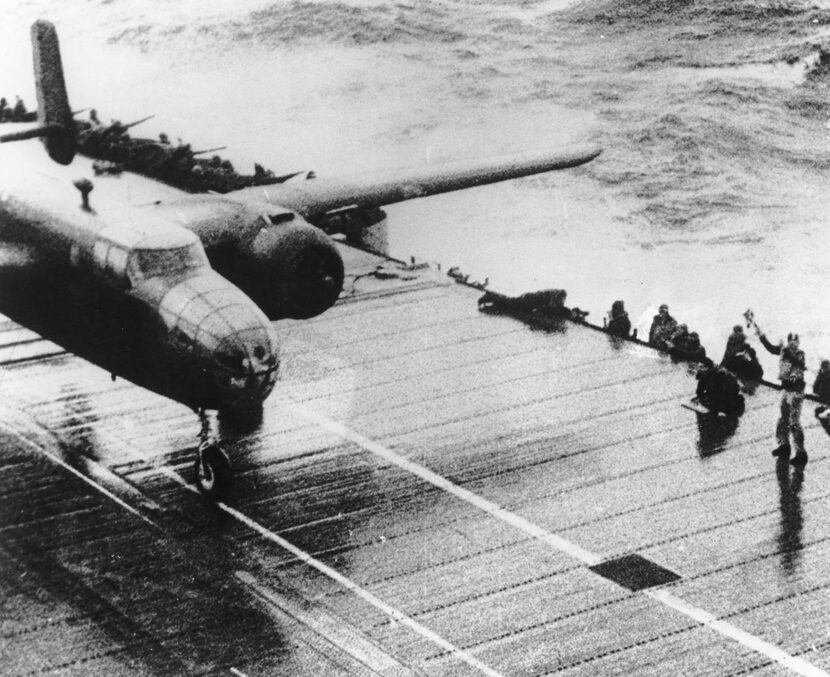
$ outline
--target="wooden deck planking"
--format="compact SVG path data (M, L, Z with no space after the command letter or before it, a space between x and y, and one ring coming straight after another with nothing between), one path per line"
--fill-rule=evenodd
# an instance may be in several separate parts
M284 372L260 430L235 441L236 509L350 578L369 592L504 674L730 674L745 671L779 675L768 659L639 593L630 592L588 570L584 563L447 493L300 414L304 408L422 466L603 558L636 551L683 576L669 587L674 594L827 669L827 571L830 464L823 458L824 434L805 412L811 461L798 490L777 477L770 455L779 394L764 388L747 398L748 410L736 427L681 409L696 383L683 367L640 346L612 344L604 334L574 324L552 333L529 330L511 319L478 313L475 291L425 281L360 279L355 294L315 321L277 325L284 342ZM137 673L157 671L163 646L176 646L184 670L206 668L209 652L205 638L220 638L220 625L206 619L208 599L245 606L236 631L247 635L241 644L223 646L216 664L361 674L364 668L338 649L321 650L314 630L290 628L267 613L233 575L247 570L267 589L284 589L366 637L406 665L429 674L479 674L475 670L248 528L212 511L165 473L171 469L189 480L197 423L186 409L123 383L72 357L7 366L0 384L19 430L31 440L54 434L60 452L82 449L163 508L161 535L43 459L35 460L11 439L2 455L0 534L24 567L39 554L85 580L81 596L52 600L59 634L71 638L70 609L79 609L77 628L96 628L64 669L101 665L118 675L134 660ZM34 627L12 665L24 665L34 646L53 647L52 629ZM164 607L173 589L188 601L172 618ZM84 598L108 605L106 615L79 605ZM131 645L118 632L135 629L144 639ZM374 270L376 258L356 257L363 271ZM196 645L186 645L199 623L206 627ZM48 612L31 602L21 615Z

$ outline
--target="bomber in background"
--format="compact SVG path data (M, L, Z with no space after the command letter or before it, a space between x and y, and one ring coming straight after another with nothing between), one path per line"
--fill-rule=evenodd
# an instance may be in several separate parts
M77 132L65 88L56 29L47 21L37 21L32 30L39 121L0 137L1 142L41 137L51 160L28 144L6 149L0 159L0 312L107 371L194 408L203 420L203 438L196 464L197 483L210 497L223 498L232 482L228 458L212 437L206 411L216 411L242 426L255 425L276 382L279 363L277 341L270 321L286 318L311 318L332 306L342 292L344 265L333 242L320 226L337 219L370 214L386 204L537 173L576 166L596 158L600 149L584 145L505 158L404 171L379 178L322 179L242 189L222 195L189 194L135 174L92 180L92 163L83 157L76 160Z

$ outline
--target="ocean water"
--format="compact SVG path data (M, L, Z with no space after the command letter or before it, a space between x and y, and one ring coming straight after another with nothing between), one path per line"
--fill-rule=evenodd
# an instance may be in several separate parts
M256 160L278 173L311 168L320 176L506 153L586 140L603 145L604 154L585 167L389 206L391 254L454 266L508 294L555 286L568 290L568 303L591 311L589 319L598 323L615 299L622 299L642 333L661 302L699 334L713 359L719 359L729 332L749 306L773 340L797 330L812 369L830 355L830 247L826 230L830 216L830 68L821 64L822 49L830 46L830 3L655 0L624 2L617 0L481 2L462 0L403 2L285 2L201 0L34 0L11 3L0 29L2 93L34 101L27 27L35 17L50 18L58 27L73 108L96 107L102 117L128 121L155 114L139 131L148 137L162 131L203 148L228 145L223 154L247 172ZM768 377L776 376L774 357L764 361Z

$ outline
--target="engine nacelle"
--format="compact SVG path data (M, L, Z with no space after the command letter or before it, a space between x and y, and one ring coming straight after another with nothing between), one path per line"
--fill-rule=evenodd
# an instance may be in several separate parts
M285 318L306 319L322 313L334 304L342 290L344 275L343 261L332 239L320 229L309 224L294 212L268 203L236 199L232 195L226 196L200 194L153 206L157 212L192 231L200 238L213 268L245 293L273 320Z
M321 314L335 303L343 287L344 275L343 261L332 240L319 229L307 223L295 220L287 223L270 224L262 227L252 240L242 243L237 254L237 274L232 281L253 299L270 319L290 318L305 319Z

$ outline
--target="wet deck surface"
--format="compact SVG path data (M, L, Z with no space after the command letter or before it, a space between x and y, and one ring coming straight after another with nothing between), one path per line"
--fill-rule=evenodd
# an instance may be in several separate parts
M381 281L371 275L378 260L351 251L349 297L318 319L277 324L283 343L283 371L260 430L229 442L237 480L228 506L210 506L192 487L198 421L191 411L110 376L9 323L0 324L0 662L3 674L468 675L734 675L821 674L830 669L830 442L806 406L804 418L810 462L803 473L776 465L771 455L779 394L764 386L747 398L747 412L737 424L683 409L696 384L684 366L634 344L615 345L602 333L566 322L555 332L532 331L514 320L477 312L476 293L430 272Z

